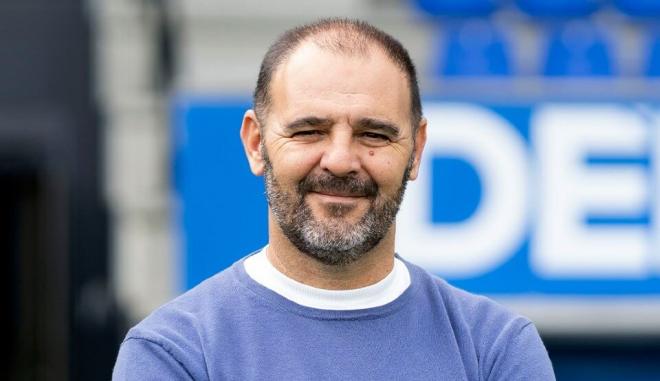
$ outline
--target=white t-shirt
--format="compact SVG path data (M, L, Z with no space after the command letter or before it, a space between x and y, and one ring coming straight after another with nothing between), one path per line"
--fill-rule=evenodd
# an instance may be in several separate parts
M268 259L266 255L267 246L260 251L244 260L245 272L258 283L284 297L300 305L313 308L329 310L356 310L382 306L395 300L409 287L411 282L409 272L406 266L402 261L395 257L392 271L382 280L374 284L362 288L347 290L331 290L316 288L299 282L288 277L275 268Z

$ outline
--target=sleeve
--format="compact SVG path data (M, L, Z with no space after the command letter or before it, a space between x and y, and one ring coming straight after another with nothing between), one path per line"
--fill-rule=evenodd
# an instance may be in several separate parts
M491 381L510 381L514 380L525 381L529 380L540 381L554 381L555 377L551 362L546 349L534 325L530 322L507 335L501 335L498 339L499 343L494 346L494 351L491 362L489 360L490 370L485 375L484 379Z
M115 366L113 370L112 380L120 381L129 380L138 380L142 381L157 380L194 380L190 373L182 363L169 351L162 345L154 341L142 338L127 338L121 345Z

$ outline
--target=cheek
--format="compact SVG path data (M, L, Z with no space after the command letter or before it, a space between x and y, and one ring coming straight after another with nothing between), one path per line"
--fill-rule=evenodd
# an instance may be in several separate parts
M400 162L384 155L375 152L373 156L370 155L364 162L364 167L369 175L382 189L387 190L396 188L397 190L400 185L402 175L405 170L405 166L402 166Z
M277 164L273 163L274 167L277 167L276 170L280 176L292 181L298 181L308 175L310 171L314 168L318 161L314 154L310 153L305 154L297 152L289 152L291 153L284 154L281 159Z

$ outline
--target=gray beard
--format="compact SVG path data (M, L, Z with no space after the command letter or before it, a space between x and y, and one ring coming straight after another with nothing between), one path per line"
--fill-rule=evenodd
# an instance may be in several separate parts
M299 183L295 193L290 194L283 190L273 174L273 168L266 152L262 150L265 163L265 180L266 196L275 219L284 234L299 251L327 265L342 266L352 263L374 248L383 238L393 224L404 194L412 164L412 157L404 173L401 184L395 195L389 198L379 194L378 187L371 179L363 180L352 177L336 177L329 174L314 177L308 176ZM363 195L371 200L371 205L363 217L356 223L352 224L341 218L353 208L342 204L331 204L327 206L331 216L322 221L315 219L312 210L305 201L306 194L313 189L335 190Z

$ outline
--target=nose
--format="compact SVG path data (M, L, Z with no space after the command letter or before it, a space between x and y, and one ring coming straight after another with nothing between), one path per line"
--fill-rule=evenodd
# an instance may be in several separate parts
M337 133L332 135L328 141L320 163L321 169L328 171L338 177L343 177L357 173L360 167L360 162L358 153L353 141L352 133Z

